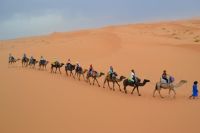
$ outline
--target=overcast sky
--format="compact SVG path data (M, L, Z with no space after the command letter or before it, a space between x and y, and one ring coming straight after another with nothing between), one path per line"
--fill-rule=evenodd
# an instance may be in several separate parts
M167 20L190 18L200 16L200 0L0 0L0 39L8 39L26 36L39 35L62 31L69 31L82 29L87 28L93 28L116 24L124 24L141 22L150 21Z

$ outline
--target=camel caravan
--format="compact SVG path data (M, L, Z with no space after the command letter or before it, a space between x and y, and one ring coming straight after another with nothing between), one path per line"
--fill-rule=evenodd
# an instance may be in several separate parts
M72 64L70 59L69 58L66 64L66 66L64 63L60 62L56 59L54 59L54 61L50 64L51 68L50 72L55 74L58 70L61 75L61 69L63 66L67 76L71 76L75 79L76 78L80 81L82 76L82 79L91 85L95 85L96 82L99 87L100 87L99 81L97 80L103 76L105 76L104 79L103 84L103 88L105 88L106 82L109 88L109 89L115 91L115 85L117 85L119 89L119 91L123 91L121 89L120 82L122 82L125 95L126 93L127 95L127 88L128 86L132 88L131 94L134 94L133 93L136 88L138 96L142 96L141 95L139 91L139 87L145 86L150 80L146 79L142 80L136 76L135 71L131 69L131 73L129 79L122 75L120 77L114 70L112 66L110 66L109 71L106 75L105 74L105 73L94 70L92 64L89 67L89 69L83 69L79 62L76 62L76 64ZM166 73L166 70L164 70L159 82L156 83L155 88L153 92L153 97L155 97L156 92L158 92L160 97L164 98L161 94L161 90L164 89L168 89L169 91L169 96L173 91L173 97L175 97L176 93L175 89L182 86L183 85L188 82L186 80L182 80L177 83L175 83L175 79L171 76ZM32 55L29 59L25 53L22 58L23 59L15 58L10 53L9 56L9 62L8 60L9 65L13 64L21 60L22 66L22 67L26 67L35 68L38 63L39 68L37 69L41 70L45 70L48 68L46 68L49 63L42 55L40 58L40 60L36 60ZM111 88L110 84L111 82L112 86Z

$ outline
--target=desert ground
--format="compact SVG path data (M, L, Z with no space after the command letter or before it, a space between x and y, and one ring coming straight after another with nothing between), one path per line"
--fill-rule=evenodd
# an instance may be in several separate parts
M200 109L200 100L190 100L187 98L191 95L192 85L195 79L200 81L200 19L193 19L189 20L183 20L122 25L114 26L70 32L56 32L48 35L5 40L0 40L0 132L3 133L123 133L199 133ZM91 63L96 71L107 73L111 64L119 76L129 77L131 68L135 70L138 77L142 79L149 79L151 82L139 88L141 95L139 98L136 91L131 95L132 87L128 87L128 95L124 91L120 92L117 86L115 91L110 90L107 85L104 89L102 86L105 76L98 79L101 85L101 87L90 85L82 79L80 81L71 77L67 77L63 66L62 74L56 73L50 73L50 65L49 63L46 70L38 70L38 64L35 69L28 68L22 68L21 61L11 65L8 65L8 56L10 52L16 57L20 59L25 52L29 57L33 56L38 60L42 54L50 63L54 58L58 58L61 62L66 63L69 57L74 64L78 61L84 68L88 68ZM162 100L157 93L155 98L152 97L156 82L159 81L163 70L175 77L175 82L182 80L187 80L187 83L176 89L177 94L175 98L168 95L168 90L162 90L161 94L166 97ZM120 82L121 88L123 88L122 82Z

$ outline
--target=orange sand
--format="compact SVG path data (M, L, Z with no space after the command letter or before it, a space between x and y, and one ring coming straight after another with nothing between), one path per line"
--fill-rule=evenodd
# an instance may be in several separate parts
M184 20L186 21L163 22L147 24L140 24L117 26L113 26L97 29L63 33L54 33L50 35L17 39L5 41L0 41L0 107L0 133L123 133L199 133L200 107L200 100L189 100L188 97L191 93L192 84L194 80L200 81L200 20ZM78 81L66 76L62 67L62 75L58 74L50 74L49 64L46 72L37 70L39 69L22 68L20 62L8 67L7 60L10 52L16 57L21 57L24 52L29 56L32 55L38 59L42 55L50 61L55 57L65 63L69 57L74 64L78 60L84 68L88 68L89 64L93 64L95 70L101 71L106 73L111 64L119 75L129 76L131 68L134 68L138 76L143 79L146 78L152 81L140 89L142 96L138 97L136 92L132 95L130 94L131 88L129 86L129 94L120 93L117 87L115 92L109 90L107 86L104 88L95 86L91 86L82 80ZM183 78L189 82L177 90L177 95L176 100L168 96L168 91L163 89L162 93L166 99L160 99L160 97L153 98L152 95L155 85L164 69L170 74L175 76L177 82ZM102 86L104 77L99 79Z

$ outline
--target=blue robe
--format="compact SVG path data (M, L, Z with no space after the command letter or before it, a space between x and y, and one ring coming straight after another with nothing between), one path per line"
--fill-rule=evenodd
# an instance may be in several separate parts
M197 97L198 95L198 89L197 85L193 85L193 92L192 96L193 96Z

